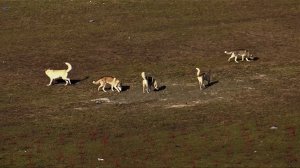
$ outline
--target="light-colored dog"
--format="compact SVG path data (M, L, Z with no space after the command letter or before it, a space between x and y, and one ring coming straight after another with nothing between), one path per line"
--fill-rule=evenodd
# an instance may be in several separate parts
M143 79L142 84L143 88L143 92L144 94L146 90L147 93L149 93L151 89L151 87L154 87L154 89L159 90L157 81L152 77L150 76L146 76L145 72L142 72L141 75Z
M68 79L68 74L72 69L72 67L70 63L66 62L64 63L66 64L68 68L65 70L55 70L49 69L45 70L45 74L50 78L50 83L46 86L50 86L52 83L52 81L58 78L63 78L61 79L65 80L66 84L65 85L69 84L67 83L71 84L71 82L69 78Z
M248 50L242 49L241 50L229 51L224 51L225 54L231 55L228 60L229 63L231 59L234 58L235 58L235 62L238 63L237 58L238 60L238 56L241 56L242 57L242 61L244 61L245 58L247 62L248 61L251 61L248 59L253 59L253 55L251 54L250 53Z
M102 88L103 91L106 92L105 88L106 84L110 84L111 86L111 90L114 91L114 87L118 92L121 92L122 88L120 80L119 80L114 77L108 76L106 76L101 78L97 81L93 81L92 83L97 85L99 84L100 86L98 87L98 91Z
M207 85L209 85L211 80L211 71L210 71L207 73L203 72L205 73L201 73L200 69L198 68L196 68L197 72L197 77L199 84L200 90L203 90L201 89L206 87L206 86L204 82L205 80L207 83Z

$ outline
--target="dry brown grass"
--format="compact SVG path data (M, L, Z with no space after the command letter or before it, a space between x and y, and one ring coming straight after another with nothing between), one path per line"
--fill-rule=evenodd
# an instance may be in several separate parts
M0 116L0 167L275 167L297 167L299 163L299 112L299 39L299 4L298 0L258 1L221 0L207 1L138 1L109 1L10 1L0 1L0 69L1 73ZM66 60L74 66L70 76L76 84L65 87L59 84L47 88L48 79L44 73L45 68L64 68ZM128 89L120 94L97 92L97 87L90 82L104 75L113 75L121 79ZM259 59L252 62L228 63L224 50L246 48L253 52ZM151 72L166 89L142 95L140 71ZM214 81L219 81L201 92L198 89L195 66L205 70L211 69ZM99 98L108 98L111 102L91 101ZM270 130L275 125L278 129ZM101 157L105 161L97 161Z

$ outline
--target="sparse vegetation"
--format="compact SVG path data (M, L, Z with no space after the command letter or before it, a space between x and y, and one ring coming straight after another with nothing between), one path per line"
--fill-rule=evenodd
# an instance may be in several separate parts
M299 101L300 97L299 85L300 79L299 42L300 28L299 22L300 12L300 2L296 0L244 0L200 0L139 0L59 1L55 0L31 1L16 1L2 0L0 4L0 69L1 73L0 116L0 167L299 167L300 145ZM73 68L69 76L76 84L64 87L63 82L47 88L49 80L43 71L47 68L65 68L65 61L72 63ZM104 75L113 75L121 79L127 90L121 93L113 92L98 92L92 81ZM224 50L247 48L259 59L252 62L228 63ZM165 89L158 92L143 95L140 74L143 71L151 73ZM213 80L218 82L203 91L199 91L195 67L199 67L204 70L212 69ZM105 101L90 101L106 97ZM270 129L273 125L277 129Z

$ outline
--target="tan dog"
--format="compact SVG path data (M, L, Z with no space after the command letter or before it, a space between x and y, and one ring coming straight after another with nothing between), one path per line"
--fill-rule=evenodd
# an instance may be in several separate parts
M242 49L241 50L229 51L224 51L225 54L231 55L228 60L229 63L231 59L234 58L235 58L235 62L238 63L237 58L238 60L238 56L241 56L242 58L242 60L243 62L245 57L246 59L246 61L251 61L248 59L253 59L253 55L251 54L250 53L248 50Z
M122 89L120 80L116 79L115 77L108 76L100 78L98 81L93 81L93 84L97 84L96 85L100 84L99 88L98 86L98 92L102 86L102 90L105 92L106 92L105 89L106 84L110 84L111 86L111 90L114 91L114 87L118 92L121 92Z
M68 68L65 70L53 70L49 69L45 70L45 74L50 78L50 83L46 86L50 86L52 83L52 81L58 78L63 78L61 79L65 80L66 84L65 85L69 84L67 83L71 84L71 82L69 78L68 77L68 71L69 73L72 69L72 67L70 63L66 62L64 63L66 64Z
M153 89L159 90L157 81L152 77L150 76L146 76L144 71L143 73L142 71L141 75L143 79L142 83L143 89L143 93L145 93L145 90L148 94L150 91L152 86L155 88Z
M211 74L210 70L209 73L200 73L200 69L198 68L196 68L197 72L197 77L199 84L200 89L201 91L203 86L204 88L206 87L204 83L204 81L207 81L207 85L209 85L211 80Z

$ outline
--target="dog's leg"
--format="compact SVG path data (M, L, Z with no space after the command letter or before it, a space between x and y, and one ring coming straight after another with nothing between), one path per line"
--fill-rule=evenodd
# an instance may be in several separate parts
M202 81L200 78L201 77L198 78L199 84L199 89L202 90L202 84L203 86Z
M115 86L118 92L120 93L122 91L122 87L121 84L118 84Z
M235 62L238 63L237 59L237 55L235 58Z
M231 59L235 57L235 55L236 54L232 53L228 60L229 63Z
M71 84L70 79L66 77L62 77L63 81L64 79L66 83L65 86L69 84L67 83Z
M121 92L117 86L114 86L117 91L120 92Z
M143 84L142 82L143 88L143 93L147 92L148 94L149 92L149 86L146 80L143 80Z
M100 90L102 86L103 85L99 85L98 90L99 92Z
M50 79L50 83L46 86L50 86L52 83L53 79Z
M202 89L202 84L199 80L199 87L201 91Z
M106 84L105 82L102 88L103 91L106 92L105 89Z
M229 59L228 58L228 63L232 58L236 58L237 56L233 51Z
M145 85L145 89L147 93L150 93L149 85Z
M68 80L65 80L66 84L65 82L65 86L68 85Z
M143 93L145 93L145 85L143 81Z
M112 86L119 92L121 92L121 91L118 87L117 85Z
M242 61L244 61L244 57L246 56L242 56Z
M111 91L114 91L114 87L116 86L112 85L111 86Z
M246 61L250 62L250 61L246 56Z
M202 90L203 82L203 76L199 76L197 77L199 84L199 89Z
M142 83L142 90L144 94L145 92L144 87L145 89L144 84L144 80Z
M68 81L71 86L71 83L70 78L67 78Z
M151 84L149 87L149 84L146 85L147 93L150 93Z
M154 84L154 89L158 91L159 89L157 81L155 79Z
M101 87L103 87L104 84L100 82L100 84L98 88L98 91L100 91Z

